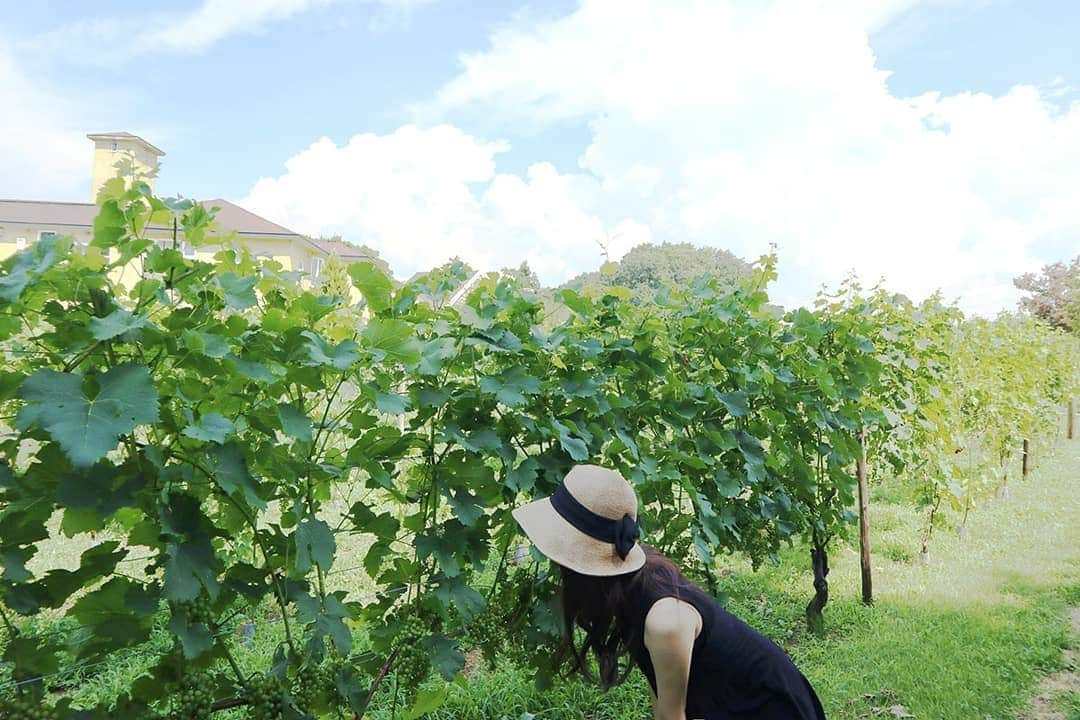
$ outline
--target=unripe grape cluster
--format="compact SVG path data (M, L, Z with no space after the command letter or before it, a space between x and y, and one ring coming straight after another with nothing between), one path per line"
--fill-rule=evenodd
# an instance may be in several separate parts
M252 676L247 682L245 697L248 701L249 715L253 720L279 720L283 717L284 703L284 689L279 679L272 675L263 673Z
M493 665L497 655L506 655L513 659L524 657L525 649L519 631L533 600L533 578L530 568L523 566L515 569L513 573L503 579L483 611L471 619L467 628L467 636L470 643L481 649L489 666Z
M208 675L203 674L187 675L182 681L179 688L173 697L173 720L210 720L212 712L213 695Z
M59 720L59 714L55 708L47 705L43 701L27 696L14 695L0 699L0 719L5 720Z
M209 597L205 594L201 594L193 600L183 601L177 604L179 608L185 611L191 623L204 623L209 627L212 623L214 619L213 611Z
M489 667L493 667L496 657L502 650L505 644L506 636L506 628L503 622L498 608L489 604L469 622L467 630L467 638L470 644L481 649Z
M335 679L337 670L336 666L330 663L323 663L318 665L306 665L301 668L296 677L291 695L297 708L303 711L309 711L321 697L333 697L337 694Z
M395 676L399 685L409 689L414 689L426 678L430 670L430 658L421 641L430 633L424 618L417 614L412 614L404 620L403 626L394 642L394 648L397 653L394 663Z

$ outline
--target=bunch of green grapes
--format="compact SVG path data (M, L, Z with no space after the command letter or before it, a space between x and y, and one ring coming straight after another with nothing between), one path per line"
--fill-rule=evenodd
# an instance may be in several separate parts
M48 706L42 701L27 695L11 695L13 696L0 698L0 720L59 720L59 714L54 707Z
M426 678L430 671L430 658L422 642L429 633L428 625L420 614L414 614L406 618L393 646L397 654L394 663L395 676L399 685L411 690L415 688Z
M261 673L252 676L247 682L245 697L249 704L249 716L255 720L282 720L284 707L284 689L279 679L271 674Z
M185 676L173 698L173 706L172 717L176 720L210 720L212 712L213 695L209 678L205 673Z
M214 617L210 599L206 594L201 594L194 599L187 601L183 601L177 604L179 608L185 611L191 623L205 623L208 627L212 624Z
M335 679L337 668L332 663L323 663L318 665L304 665L297 674L291 695L297 707L303 711L310 710L322 697L333 698L337 694Z
M470 645L480 648L489 667L495 665L495 659L502 650L506 642L506 627L498 607L489 605L470 619L466 637Z

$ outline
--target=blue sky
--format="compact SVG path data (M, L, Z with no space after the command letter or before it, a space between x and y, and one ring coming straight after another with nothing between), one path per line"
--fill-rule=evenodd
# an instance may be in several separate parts
M253 34L238 33L200 53L147 54L130 61L97 66L63 50L29 55L27 65L35 80L47 83L59 93L125 95L123 106L99 109L101 130L126 129L142 133L167 152L159 190L198 197L243 195L259 176L279 173L285 160L323 135L341 143L357 132L389 133L410 119L410 106L428 97L455 74L458 53L485 47L489 29L525 12L541 18L558 16L573 8L573 2L547 2L530 6L489 0L440 0L395 13L375 4L342 2L320 7L266 25ZM9 36L39 34L103 18L122 18L144 4L115 0L91 3L49 0L38 3L11 2L0 17L0 32ZM510 167L527 165L529 155L573 166L587 139L579 131L569 144L559 132L523 138L514 144L522 159L507 158ZM160 12L190 12L198 3L173 0L159 3Z
M879 0L811 4L811 0L764 2L505 2L458 0L176 0L156 3L0 0L0 93L16 99L23 118L0 121L9 143L0 145L1 196L84 200L89 188L89 131L131 130L167 150L158 190L195 197L227 197L306 233L337 233L385 252L400 275L455 254L494 267L528 258L550 283L597 265L600 243L617 255L636 242L690 239L752 256L776 243L781 255L780 297L797 303L850 269L919 297L939 287L971 309L988 312L1016 301L1009 277L1080 251L1077 175L1064 165L1080 151L1080 112L1073 87L1080 87L1080 3L1039 1ZM938 252L943 263L964 265L963 273L927 273L910 258L921 249Z

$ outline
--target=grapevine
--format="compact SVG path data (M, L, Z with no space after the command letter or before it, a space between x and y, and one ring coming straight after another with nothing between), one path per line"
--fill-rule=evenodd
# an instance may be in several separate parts
M342 696L363 704L388 671L411 692L435 669L450 679L465 659L438 627L437 617L466 617L466 639L486 652L524 659L557 634L548 600L555 578L539 580L520 567L484 600L476 587L496 541L518 532L508 508L550 493L574 463L593 462L617 469L641 489L642 537L686 567L723 553L740 552L758 565L801 538L821 556L850 527L858 431L867 430L871 468L887 468L912 486L927 508L963 513L1010 479L1004 472L1023 441L1047 448L1064 401L1080 394L1080 342L1021 315L972 320L935 297L918 304L851 284L812 307L778 313L763 288L775 275L775 256L761 259L752 282L734 289L710 277L666 290L658 303L630 302L623 293L558 292L558 316L513 280L493 273L458 293L469 274L456 262L401 285L372 262L350 264L347 276L362 305L326 296L214 228L212 213L198 203L157 199L146 184L115 182L104 188L90 253L72 252L71 239L45 238L0 263L0 436L0 523L5 528L0 602L28 627L53 614L81 628L78 654L41 636L1 648L11 677L37 677L45 666L107 661L112 653L153 647L167 624L181 665L240 673L214 608L273 605L289 659L320 643L342 656L373 656L379 665L336 674L329 664L303 665L287 681L257 673L238 697L259 720L282 716L287 699L306 710ZM206 717L210 700L205 679L176 686L172 660L153 667L132 696L132 715L166 707L187 718ZM54 516L66 532L98 534L73 571L27 564L48 544ZM214 263L162 250L146 229L173 226L195 247L214 247ZM365 605L326 579L356 566L366 572L380 599ZM46 718L54 711L12 693L0 686L2 718ZM373 537L364 557L340 567L342 534ZM413 601L408 619L385 621L404 583ZM150 559L143 579L125 572L144 553ZM118 698L103 698L95 713L106 717ZM353 503L343 515L327 504L340 497ZM958 461L970 477L956 484ZM385 634L353 631L387 626Z

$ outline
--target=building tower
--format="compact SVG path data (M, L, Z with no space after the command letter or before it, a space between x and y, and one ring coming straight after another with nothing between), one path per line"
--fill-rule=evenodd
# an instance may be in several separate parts
M86 136L95 143L92 173L91 202L96 202L100 190L107 181L122 173L116 164L129 161L134 172L148 183L152 189L156 189L156 177L159 166L159 160L165 153L142 138L127 132L113 132L109 133L90 134Z

